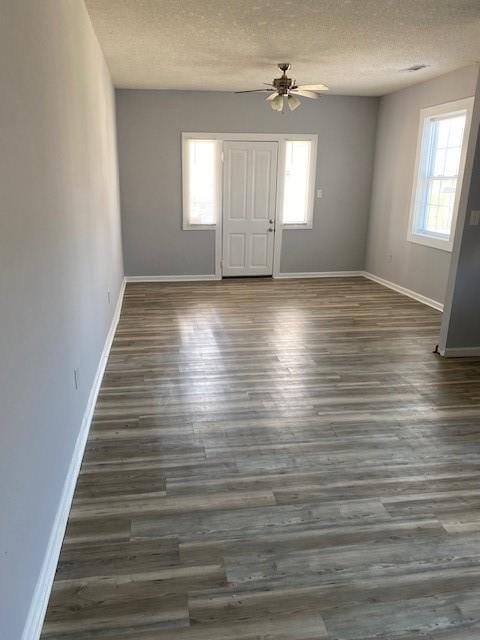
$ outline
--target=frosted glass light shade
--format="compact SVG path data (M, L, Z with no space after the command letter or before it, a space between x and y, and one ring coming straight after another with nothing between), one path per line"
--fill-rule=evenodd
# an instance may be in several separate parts
M291 111L293 111L300 106L301 102L300 101L297 97L293 95L289 95L287 100L288 102L288 106Z
M271 108L276 111L280 112L283 111L283 96L279 94L276 98L271 101Z

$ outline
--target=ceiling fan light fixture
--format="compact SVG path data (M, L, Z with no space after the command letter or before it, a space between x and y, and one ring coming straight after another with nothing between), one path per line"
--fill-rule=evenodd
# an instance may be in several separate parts
M278 95L272 100L271 101L271 106L272 110L279 112L283 112L283 97L282 95Z
M301 101L294 95L290 94L287 99L289 110L293 111L301 105Z

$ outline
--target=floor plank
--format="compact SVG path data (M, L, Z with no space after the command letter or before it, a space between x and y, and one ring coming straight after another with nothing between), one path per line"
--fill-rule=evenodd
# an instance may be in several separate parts
M283 281L264 278L188 283L134 283L127 286L122 312L98 400L43 631L43 640L121 639L126 640L341 640L394 639L471 640L480 636L480 359L444 360L432 353L439 331L440 313L361 277Z

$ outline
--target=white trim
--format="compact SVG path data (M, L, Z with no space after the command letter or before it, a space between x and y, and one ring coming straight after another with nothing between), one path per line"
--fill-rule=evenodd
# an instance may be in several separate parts
M59 504L52 528L47 548L22 635L22 640L37 640L40 636L46 612L61 549L76 484L83 457L97 398L100 388L113 339L120 316L126 281L124 277L121 285L116 306L88 399L87 404L68 470Z
M409 297L418 301L439 311L443 312L444 305L437 301L427 297L419 293L404 287L373 274L365 271L361 274L366 278Z
M407 241L446 251L452 252L460 199L460 194L464 176L467 148L469 139L472 116L474 97L459 100L421 109L418 129L416 154L407 235ZM417 211L417 201L422 158L422 150L425 142L424 138L425 122L430 119L440 115L447 117L459 112L465 112L466 116L459 167L450 234L443 238L434 234L423 233L415 230L415 223Z
M211 279L220 280L222 279L223 265L223 189L222 189L220 210L221 214L218 222L215 229L215 245L214 249L215 253L214 257L215 263L215 273L212 278L210 275L206 276L205 279ZM222 180L222 187L223 185L223 178Z
M273 268L273 272L272 276L275 278L279 276L281 265L281 257L283 237L283 226L281 222L281 202L283 202L283 189L284 179L280 171L280 167L285 167L286 155L285 144L280 144L279 140L278 152L277 171L277 182L275 206L274 245Z
M223 133L201 132L182 132L182 138L198 139L202 139L238 141L270 141L274 142L290 140L310 140L314 137L318 137L317 134L305 133L306 134L274 133L268 133L270 134L248 132L244 133Z
M451 252L453 245L453 237L450 235L448 239L446 238L436 237L432 235L425 233L421 233L417 232L415 233L410 230L408 234L407 240L412 243L417 244L444 251Z
M189 281L201 281L220 280L222 276L215 274L203 274L201 275L161 275L139 276L126 276L125 280L127 283L132 282L166 282Z
M450 348L440 349L440 354L444 357L450 358L461 357L480 357L480 347L463 347L461 348Z
M364 275L364 271L328 271L324 272L293 272L277 273L273 275L274 279L297 279L320 278L326 278L355 277L360 277Z
M189 281L212 281L223 279L215 274L207 274L205 275L174 275L130 276L125 276L126 283L133 282L166 282ZM274 273L272 277L276 279L299 278L316 278L364 276L364 271L327 271L325 272L296 272Z

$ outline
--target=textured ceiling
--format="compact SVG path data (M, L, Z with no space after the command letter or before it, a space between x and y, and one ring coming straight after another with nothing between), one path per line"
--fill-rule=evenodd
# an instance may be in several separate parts
M257 88L277 75L274 64L285 61L293 64L292 75L302 84L323 82L336 94L380 95L480 60L480 0L86 0L86 4L116 86L126 88L213 90L227 91ZM414 64L426 64L428 68L412 73L404 70Z

